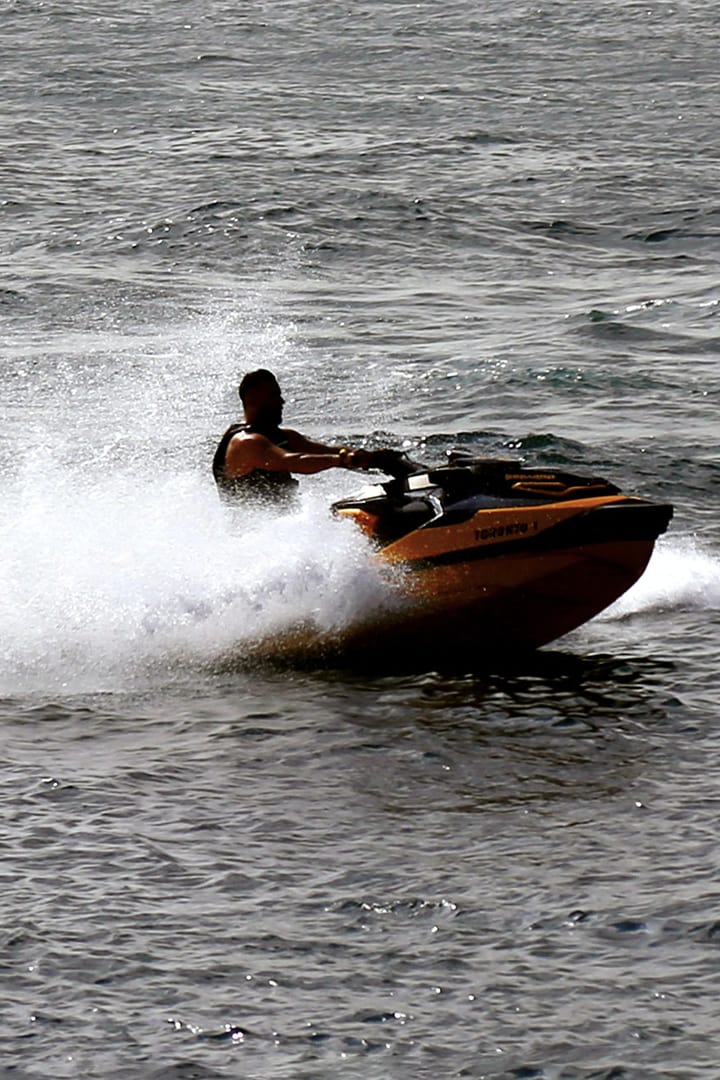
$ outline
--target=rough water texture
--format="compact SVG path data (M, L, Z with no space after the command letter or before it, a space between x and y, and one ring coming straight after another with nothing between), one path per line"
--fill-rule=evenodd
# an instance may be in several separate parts
M715 1080L718 1074L717 756L720 565L718 422L718 36L713 6L696 3L418 3L162 2L122 11L115 4L0 2L0 293L3 423L0 429L0 710L4 748L0 878L2 1076L162 1080L274 1079ZM329 631L371 611L386 591L364 539L325 512L330 499L355 488L354 476L330 473L306 480L303 506L287 519L226 518L208 474L214 441L235 413L238 374L258 364L276 369L288 400L287 421L324 439L406 447L428 461L455 447L598 472L639 494L675 503L676 516L641 582L610 611L534 658L484 666L482 627L473 670L375 669L275 669L244 664L250 644L301 621Z

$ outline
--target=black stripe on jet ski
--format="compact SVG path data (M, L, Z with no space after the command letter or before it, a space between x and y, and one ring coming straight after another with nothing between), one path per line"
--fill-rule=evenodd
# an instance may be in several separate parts
M406 564L415 569L493 558L507 554L532 554L611 542L653 541L666 530L673 513L671 505L627 501L594 508L550 527L535 535L500 541L407 560Z

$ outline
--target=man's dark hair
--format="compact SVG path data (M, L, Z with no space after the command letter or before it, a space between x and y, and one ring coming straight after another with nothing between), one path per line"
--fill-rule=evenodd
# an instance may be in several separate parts
M258 369L249 372L244 375L239 385L238 391L241 400L244 405L247 394L260 384L267 381L277 382L276 378L273 373L266 369Z

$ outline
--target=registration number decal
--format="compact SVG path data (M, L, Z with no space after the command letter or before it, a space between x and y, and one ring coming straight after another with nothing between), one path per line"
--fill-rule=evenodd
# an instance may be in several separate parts
M474 533L476 542L480 542L522 536L539 531L539 524L537 520L530 521L514 522L481 528L476 528Z

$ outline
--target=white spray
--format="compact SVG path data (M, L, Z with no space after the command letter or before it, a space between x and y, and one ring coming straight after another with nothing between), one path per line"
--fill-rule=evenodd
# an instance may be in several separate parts
M677 609L716 610L720 607L720 558L711 551L702 549L692 538L676 539L668 535L660 539L646 571L635 585L599 618L606 621L622 620L638 614Z
M235 650L240 657L250 642L304 623L329 633L355 620L381 600L386 591L366 540L348 523L332 519L327 507L338 483L353 482L346 474L308 479L300 509L284 518L252 513L233 520L218 501L209 471L214 441L239 407L235 393L239 371L261 363L280 372L300 363L285 334L274 325L248 321L247 312L231 320L210 318L129 343L114 331L83 349L82 338L64 336L56 351L18 360L29 374L11 404L18 422L4 446L0 511L0 693L60 689L66 692L127 688L159 669L167 678Z

